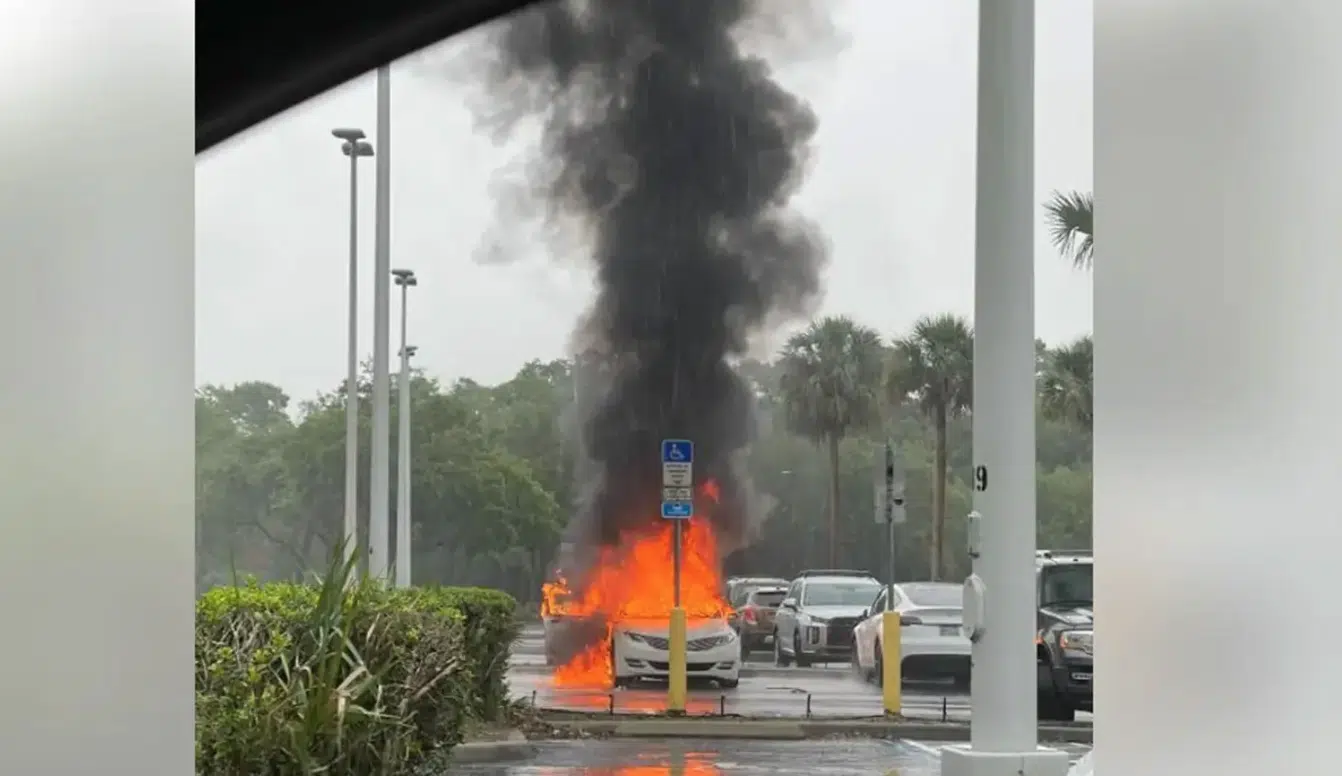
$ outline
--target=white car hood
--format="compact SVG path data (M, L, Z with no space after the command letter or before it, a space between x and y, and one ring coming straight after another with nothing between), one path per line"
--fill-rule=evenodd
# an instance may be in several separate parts
M615 632L631 632L639 634L664 638L669 638L669 621L663 620L641 620L624 622L615 626ZM697 619L687 621L687 639L701 638L716 635L722 635L731 631L730 626L723 619Z
M828 620L835 618L850 618L859 619L865 610L864 606L834 605L829 606L806 606L801 609L801 613L806 616Z

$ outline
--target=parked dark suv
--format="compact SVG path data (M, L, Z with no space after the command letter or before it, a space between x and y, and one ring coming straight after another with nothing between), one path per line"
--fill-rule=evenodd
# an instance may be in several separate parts
M786 595L786 583L781 586L765 586L745 588L739 602L732 602L733 612L729 619L729 624L738 634L744 661L754 649L772 648L775 616L779 606Z
M1093 711L1093 555L1088 551L1060 551L1040 550L1036 558L1036 583L1038 606L1037 654L1038 674L1038 713L1041 720L1072 721L1077 710Z

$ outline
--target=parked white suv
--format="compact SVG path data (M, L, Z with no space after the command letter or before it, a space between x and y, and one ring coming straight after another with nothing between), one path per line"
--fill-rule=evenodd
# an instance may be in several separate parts
M851 659L854 629L882 588L881 583L868 572L848 570L807 570L791 582L786 595L775 614L773 646L775 663L783 667L794 663L801 668L815 662L847 662Z

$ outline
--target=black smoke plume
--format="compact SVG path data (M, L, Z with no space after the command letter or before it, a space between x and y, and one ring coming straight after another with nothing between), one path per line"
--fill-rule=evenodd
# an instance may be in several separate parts
M788 206L801 181L817 118L805 103L775 83L770 66L738 45L751 34L786 28L782 16L808 12L798 0L588 0L545 3L510 19L496 30L489 97L506 130L539 118L542 149L526 181L545 203L551 218L581 225L585 248L597 268L598 298L575 334L575 346L599 359L609 371L606 388L583 423L587 499L577 510L568 537L578 551L615 543L622 530L658 521L661 492L659 439L685 437L696 442L695 479L718 482L720 505L700 504L714 520L724 554L749 542L758 511L739 455L754 437L753 396L728 360L745 352L750 336L809 311L818 294L827 251L816 229ZM818 24L806 32L818 37L829 28Z

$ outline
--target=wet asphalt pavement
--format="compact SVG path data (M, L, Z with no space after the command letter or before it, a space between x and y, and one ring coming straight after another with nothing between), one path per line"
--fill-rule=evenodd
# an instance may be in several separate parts
M691 687L686 711L690 714L729 714L766 717L806 717L819 717L845 717L880 716L883 712L880 688L857 678L847 664L805 668L780 668L773 665L770 653L758 652L744 665L739 687L728 691L711 686ZM665 709L666 687L653 685L617 690L581 690L553 688L549 681L550 671L544 664L543 634L539 626L528 627L514 646L508 682L514 697L531 701L541 708L594 712L610 712L621 713L659 713ZM970 715L969 696L946 685L927 684L923 685L906 684L903 691L903 714L909 718L967 720ZM1077 719L1089 722L1091 716L1082 712Z
M453 776L656 776L840 776L935 776L938 772L939 744L931 743L856 739L839 741L605 740L575 742L548 742L539 745L537 755L524 763L453 766L447 772ZM1074 762L1083 755L1085 747L1073 747L1071 754Z

